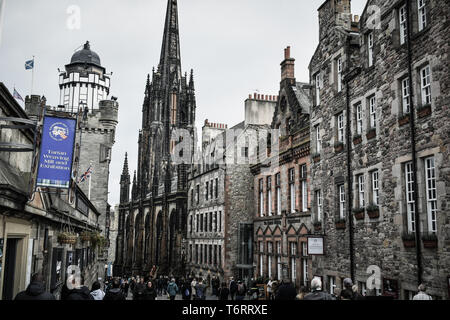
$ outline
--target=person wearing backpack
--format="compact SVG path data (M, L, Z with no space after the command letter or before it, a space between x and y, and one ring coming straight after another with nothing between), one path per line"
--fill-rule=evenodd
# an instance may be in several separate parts
M169 296L170 300L175 300L177 294L179 290L174 278L172 278L170 283L168 284L167 289L167 293Z
M244 300L246 293L246 287L244 283L240 280L239 279L237 289L236 300Z
M182 283L182 288L181 286L182 295L182 299L185 300L191 300L191 285L189 281L190 280L184 280L183 278Z
M203 283L203 281L201 278L195 288L196 290L196 300L206 300L205 291L206 291L206 287Z

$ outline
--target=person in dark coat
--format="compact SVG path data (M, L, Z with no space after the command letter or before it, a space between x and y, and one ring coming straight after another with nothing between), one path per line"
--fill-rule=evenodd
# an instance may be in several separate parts
M56 300L54 295L50 293L45 291L45 286L43 280L43 276L38 273L33 275L31 281L26 290L21 292L16 295L15 300L21 301L28 300Z
M235 300L235 296L237 292L238 286L236 282L232 276L230 279L229 291L230 291L231 300Z
M362 300L365 298L360 294L358 293L357 288L353 288L353 283L351 279L349 278L345 278L343 282L344 288L341 292L339 296L340 301L341 300Z
M191 285L189 281L190 280L184 280L186 281L182 281L181 291L182 295L182 299L185 300L191 300Z
M147 284L147 286L144 292L143 300L155 300L157 296L156 288L153 286L153 282L152 281L148 281Z
M126 300L126 296L123 293L120 287L120 283L117 279L113 281L112 285L112 289L108 290L103 300L104 301L121 301Z
M291 281L287 279L286 279L282 281L282 282L277 288L275 299L276 300L295 300L297 295L296 289L295 288Z
M144 278L142 276L139 280L139 281L135 286L133 294L133 300L143 300L144 298L144 293L146 289L146 286L144 282Z
M72 283L74 287L68 294L66 300L94 300L93 296L90 293L90 291L88 287L84 286L84 279L81 275L80 279L80 283L77 283L75 277L72 277Z
M223 282L220 288L219 287L218 294L219 300L228 300L230 292L227 286L226 282Z
M322 282L320 278L316 277L311 281L311 286L312 292L306 295L303 300L335 300L335 299L331 294L322 291Z

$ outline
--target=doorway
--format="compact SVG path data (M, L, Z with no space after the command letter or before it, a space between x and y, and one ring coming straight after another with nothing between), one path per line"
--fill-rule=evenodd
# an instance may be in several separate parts
M15 278L15 274L17 255L17 250L19 239L7 239L5 257L5 266L3 284L3 292L2 294L3 300L13 300L14 286Z

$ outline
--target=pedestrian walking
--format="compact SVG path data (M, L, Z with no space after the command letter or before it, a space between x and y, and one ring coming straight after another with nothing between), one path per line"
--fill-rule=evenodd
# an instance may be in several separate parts
M177 294L179 290L177 284L176 286L175 280L173 277L171 281L168 285L167 288L167 293L170 299L171 300L175 300Z
M195 301L197 296L196 292L197 280L197 279L194 277L191 283L191 289L192 297Z
M426 286L424 284L420 284L418 288L418 294L416 294L413 298L413 300L432 300L432 297L426 293Z
M191 300L191 282L190 284L189 280L184 280L183 278L182 283L181 289L182 295L182 299L185 300Z
M236 299L237 301L241 301L245 299L246 292L247 292L245 284L240 280L238 282L238 288L236 294Z
M14 300L22 301L27 300L56 300L54 295L50 293L45 291L45 287L42 274L37 273L32 276L31 281L26 290L21 292L17 294Z
M230 283L229 287L231 300L235 300L235 296L238 288L237 289L237 284L232 276L230 279Z
M157 294L156 289L153 285L152 279L147 282L147 285L145 291L144 289L143 300L156 300Z
M103 300L106 301L121 301L126 300L126 297L122 291L120 287L120 281L117 279L112 281L112 288L106 292L105 296Z
M146 290L146 286L144 282L144 278L140 276L139 281L135 286L135 289L133 293L133 300L138 300L136 301L143 300L144 300L144 291Z
M227 282L222 282L221 288L220 286L218 293L219 297L219 300L229 300L229 289L226 283Z
M275 300L295 300L296 298L297 293L295 288L291 281L288 279L283 279L281 285L278 286L277 293L275 297Z
M84 277L80 275L79 281L80 282L76 281L75 277L72 278L72 283L74 287L68 294L66 300L94 300L93 296L90 293L90 292L89 288L84 285Z
M92 286L91 292L90 293L94 300L103 300L105 295L105 292L101 290L101 286L99 282L97 281L95 281Z
M312 292L306 295L305 294L304 300L335 300L329 293L325 292L322 291L322 282L320 278L316 277L311 281L311 286Z
M267 291L269 300L273 300L274 297L273 292L273 286L274 282L272 277L271 277L268 282L267 285Z
M357 289L357 286L353 286L353 281L349 278L345 278L343 282L344 287L339 296L341 300L361 300L364 298L358 293Z
M195 288L196 290L196 299L194 300L206 300L206 291L207 287L203 284L203 280L204 279L200 278L198 283L197 284Z

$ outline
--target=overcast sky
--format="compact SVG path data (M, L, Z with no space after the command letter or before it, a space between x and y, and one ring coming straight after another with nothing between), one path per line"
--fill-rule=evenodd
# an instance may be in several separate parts
M93 51L98 53L107 72L113 71L110 94L119 98L120 107L118 127L111 165L109 202L113 205L119 202L119 184L125 151L129 154L130 175L136 169L138 132L141 126L141 114L146 76L159 61L167 0L5 0L0 42L0 80L12 91L14 86L24 98L31 91L31 72L24 69L24 62L36 55L34 94L45 95L49 105L59 105L58 68L64 69L76 49L89 40ZM284 56L283 49L291 45L291 54L296 60L296 81L309 82L308 65L318 43L318 8L324 0L178 0L182 66L183 71L194 70L197 104L197 126L199 134L205 119L233 126L244 119L244 100L257 89L261 94L278 95L280 80L280 64ZM81 19L80 29L68 28L68 8L73 5L79 6ZM366 0L352 0L352 14L360 15L365 6Z

